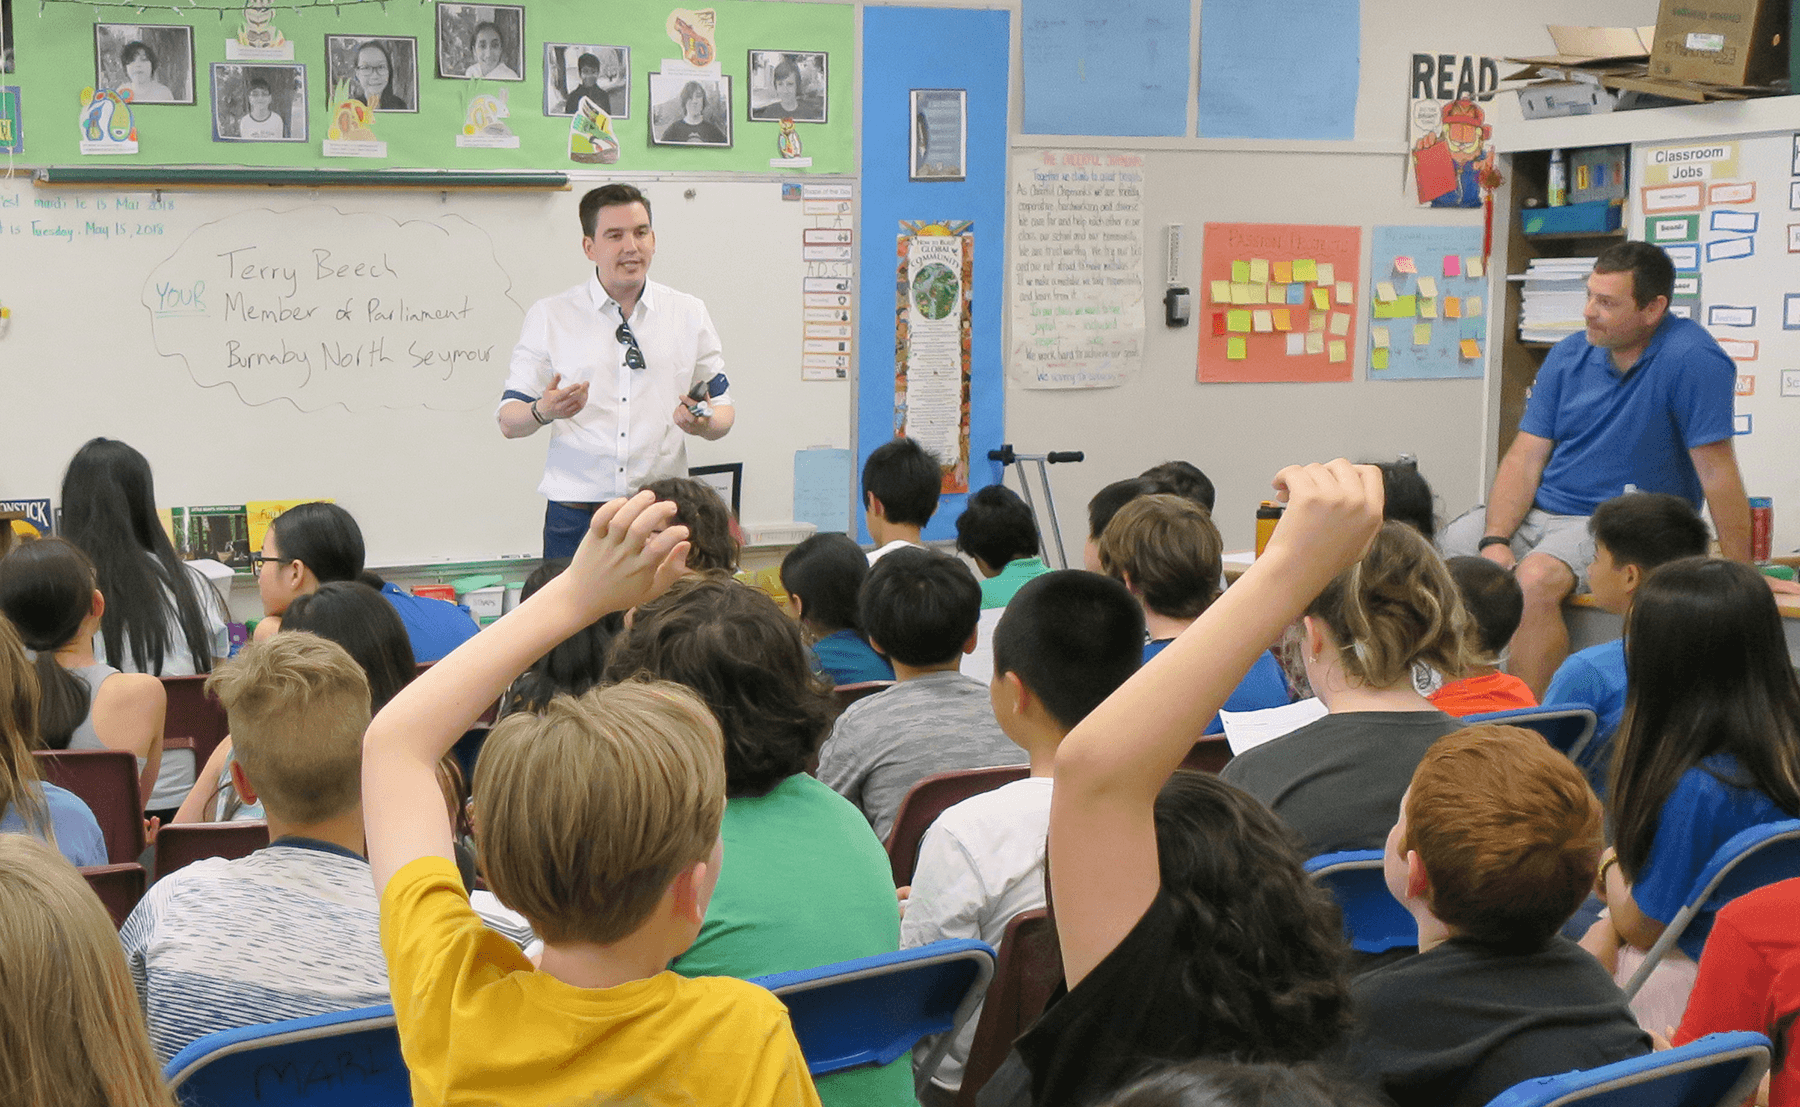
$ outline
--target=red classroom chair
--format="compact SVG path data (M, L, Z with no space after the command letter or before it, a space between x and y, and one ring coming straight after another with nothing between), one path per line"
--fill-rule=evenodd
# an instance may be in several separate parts
M161 828L157 837L155 867L158 880L194 862L213 857L232 859L244 857L269 844L267 822L246 820L220 823L181 823Z
M121 927L145 892L148 874L141 864L133 863L79 868L79 871L99 898L117 927Z
M1040 1016L1063 977L1060 949L1053 921L1040 909L1020 913L1009 922L999 948L994 978L985 997L955 1103L957 1107L974 1107L977 1095L1005 1059L1014 1042Z
M109 862L116 864L136 862L146 847L137 760L129 751L111 750L48 751L34 751L42 778L73 793L85 802L96 817L105 839Z
M1029 764L962 770L933 775L919 780L904 796L896 812L886 846L896 887L909 886L924 833L944 810L963 800L1029 776Z
M228 734L229 727L225 710L218 700L204 691L206 675L161 678L167 699L164 738L164 750L192 749L196 760L195 769L196 775L202 770L215 749Z

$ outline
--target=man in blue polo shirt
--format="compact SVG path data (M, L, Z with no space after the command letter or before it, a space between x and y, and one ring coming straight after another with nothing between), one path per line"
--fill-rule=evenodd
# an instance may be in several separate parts
M1560 605L1584 578L1593 554L1586 518L1604 501L1633 489L1669 493L1709 507L1723 556L1748 562L1750 554L1749 509L1733 446L1735 365L1702 326L1667 312L1675 271L1665 251L1649 244L1626 241L1601 253L1587 282L1586 329L1559 342L1549 353L1533 387L1517 435L1500 464L1487 502L1450 524L1440 542L1447 555L1478 553L1514 571L1525 597L1524 616L1512 643L1509 671L1526 681L1540 698L1569 647Z

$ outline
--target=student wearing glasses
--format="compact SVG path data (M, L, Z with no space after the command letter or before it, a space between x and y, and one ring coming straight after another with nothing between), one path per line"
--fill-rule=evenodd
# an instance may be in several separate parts
M587 192L579 205L583 252L596 268L590 279L560 294L537 302L527 313L496 416L504 437L523 438L548 425L551 431L545 475L537 490L547 498L544 534L544 558L571 557L596 507L655 480L688 475L684 434L716 441L730 431L734 418L718 335L701 300L647 280L656 245L648 201L634 185L610 184ZM706 400L689 398L697 389Z

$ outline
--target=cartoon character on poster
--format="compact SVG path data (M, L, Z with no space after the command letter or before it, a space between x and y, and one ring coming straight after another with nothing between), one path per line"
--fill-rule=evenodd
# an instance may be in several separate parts
M585 164L616 164L619 158L620 146L610 124L610 117L590 100L584 97L571 120L570 141L570 160Z
M462 131L464 136L512 137L513 133L504 121L510 116L504 89L493 92L486 92L473 96L469 102Z
M240 25L236 40L239 45L256 48L271 49L283 46L287 41L281 31L272 24L273 11L266 0L246 0L244 11L244 23Z
M1435 207L1477 208L1482 202L1480 176L1495 165L1495 153L1490 143L1493 128L1486 123L1482 108L1471 99L1460 98L1442 107L1440 129L1419 139L1413 152L1420 202Z
M333 89L332 101L334 105L331 123L327 132L327 139L331 141L360 142L373 142L379 139L372 129L373 114L366 103L351 93L348 81L340 81Z
M688 65L703 68L713 65L717 57L715 44L716 28L716 11L710 8L697 11L679 8L671 11L666 21L666 33L681 49L683 59Z
M83 88L81 97L80 128L80 150L83 155L134 154L139 151L133 114L129 104L129 94L122 95L113 89L97 89Z
M780 122L780 129L777 142L779 156L784 159L795 159L800 157L802 152L802 141L795 128L794 120L790 118L783 118Z

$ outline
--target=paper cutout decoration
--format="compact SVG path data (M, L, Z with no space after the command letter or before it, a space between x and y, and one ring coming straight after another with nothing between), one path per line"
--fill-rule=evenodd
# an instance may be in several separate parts
M1343 340L1334 340L1329 343L1328 352L1328 360L1335 363L1345 361L1347 356L1347 342Z
M1461 358L1473 360L1481 357L1481 351L1478 341L1472 337L1461 340L1460 347Z
M517 148L520 144L519 138L510 129L505 121L510 115L507 105L507 94L505 89L481 89L470 96L461 131L456 138L456 146L463 148Z
M800 159L802 155L802 141L797 131L793 118L782 118L779 123L780 128L777 140L777 155L784 160Z
M21 92L19 87L0 85L0 154L18 154L23 152ZM8 325L5 309L0 309L0 336Z
M1430 344L1432 331L1432 324L1421 322L1414 325L1413 344L1417 346Z
M1227 359L1232 360L1244 360L1247 355L1246 339L1234 336L1227 339Z
M584 96L570 121L569 156L572 161L584 164L616 164L620 155L620 144L611 127L610 116L589 99Z
M1394 271L1402 273L1416 273L1417 269L1414 259L1409 256L1397 256L1394 261Z
M1274 324L1270 310L1265 308L1253 311L1253 330L1257 333L1267 333L1274 330Z
M1461 276L1461 263L1459 255L1448 254L1443 257L1443 275L1447 278Z
M138 153L138 138L128 95L110 89L84 88L81 95L81 107L78 119L80 134L80 152L84 155L118 155Z
M1418 293L1421 297L1433 298L1438 295L1438 290L1436 280L1429 276L1419 276L1417 281Z
M680 47L683 61L692 66L702 68L713 65L716 60L716 13L714 9L692 10L677 8L666 18L665 29L668 37Z
M1210 282L1211 294L1211 302L1216 304L1231 303L1231 282L1224 280L1214 280Z
M376 142L378 138L373 129L374 117L366 102L351 94L348 79L334 85L332 97L333 106L332 121L326 133L327 141L360 142Z
M1335 272L1335 264L1327 262L1318 262L1316 266L1315 279L1320 285L1328 286L1336 283Z
M267 0L245 0L243 12L244 22L239 25L235 37L226 40L226 61L281 60L294 60L294 46L273 23L273 9Z

